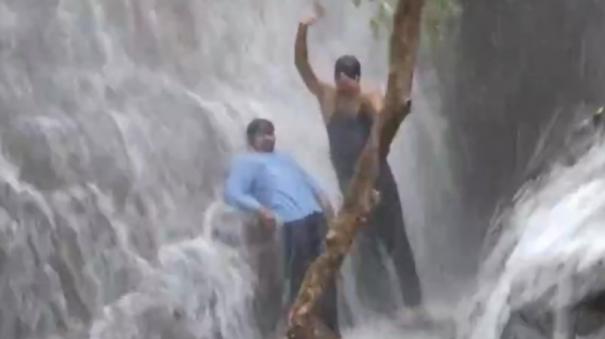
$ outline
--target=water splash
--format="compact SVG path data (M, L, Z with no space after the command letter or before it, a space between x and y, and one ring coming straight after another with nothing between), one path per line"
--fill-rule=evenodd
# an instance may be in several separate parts
M0 338L206 338L253 339L261 336L254 301L260 282L252 255L255 250L272 254L270 241L251 244L241 219L225 212L220 205L221 183L231 154L243 149L242 129L250 118L259 116L274 119L278 133L278 147L293 154L338 199L336 182L328 160L326 135L313 98L306 92L293 66L292 46L297 21L310 7L307 1L247 0L212 1L96 0L0 1L0 295ZM502 277L495 279L494 300L471 332L495 339L511 304L504 301L520 273L541 267L542 261L527 264L527 258L554 259L595 256L601 249L586 245L598 232L595 199L580 209L578 202L601 189L602 182L593 179L601 165L588 161L573 170L561 170L562 182L554 174L547 189L532 191L516 206L511 228L516 249ZM448 177L450 166L441 135L446 125L435 112L439 109L432 78L422 71L415 95L415 113L402 129L393 157L406 212L412 228L408 229L419 263L419 272L435 290L445 290L448 282L437 259L453 251L446 231L449 211L457 208ZM364 78L373 87L380 87L386 73L386 43L374 38L369 24L371 3L357 9L351 4L329 3L330 20L321 22L310 32L312 58L319 74L329 75L333 60L342 53L356 53L364 65ZM400 329L378 321L351 333L350 337L399 336ZM550 246L530 246L542 233L551 234L549 244L560 243L564 236L574 236L559 252L549 252ZM556 218L569 217L576 207L585 214L574 214L557 234L544 230ZM519 292L519 303L530 296ZM352 303L362 317L362 305ZM444 213L429 213L428 206ZM577 192L571 182L585 188ZM436 157L441 166L432 166Z
M0 293L6 302L1 309L1 338L87 337L92 338L145 338L156 335L177 338L255 338L259 336L253 301L259 283L250 251L267 244L250 244L236 218L222 218L211 205L219 198L225 169L233 152L243 149L242 128L252 116L272 117L278 127L279 148L292 152L337 197L335 180L328 160L326 136L312 98L305 91L292 64L293 37L300 14L311 7L304 1L186 1L66 0L45 2L0 0L0 143L2 150L0 199L2 234ZM351 24L368 20L368 11L332 5L333 22L319 25L312 42L326 53L316 61L321 70L348 43L368 65L368 78L385 71L369 60L385 55L367 48L383 44L372 40L370 28ZM321 36L339 23L345 35L329 40ZM362 37L369 45L354 43Z
M505 216L505 232L487 260L476 303L472 305L472 321L466 323L459 334L459 338L500 338L513 313L530 306L545 311L562 309L573 306L587 296L603 290L605 281L602 277L605 246L597 241L604 233L605 202L598 193L604 189L605 179L602 174L605 168L604 145L602 141L596 144L572 166L557 166L539 181L530 183L519 194L515 204Z

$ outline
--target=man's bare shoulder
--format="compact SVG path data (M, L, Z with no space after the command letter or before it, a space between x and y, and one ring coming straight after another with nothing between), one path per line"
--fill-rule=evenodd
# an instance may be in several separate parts
M363 91L362 96L368 100L376 101L380 101L384 99L384 93L381 91L377 89L371 89Z
M384 104L384 96L382 92L378 90L371 90L362 94L362 105L369 105L374 114L378 114L382 111Z
M321 93L322 99L333 98L335 98L334 97L336 93L336 88L332 85L328 83L321 81L323 82L320 82Z

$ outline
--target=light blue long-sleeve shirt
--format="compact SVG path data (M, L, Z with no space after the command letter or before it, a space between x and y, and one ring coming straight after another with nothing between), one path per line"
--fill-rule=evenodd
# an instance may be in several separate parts
M256 212L262 207L269 209L284 223L301 219L315 212L322 211L317 197L324 193L314 179L288 155L277 152L270 153L249 153L236 156L232 162L225 189L225 200L229 204L249 212Z

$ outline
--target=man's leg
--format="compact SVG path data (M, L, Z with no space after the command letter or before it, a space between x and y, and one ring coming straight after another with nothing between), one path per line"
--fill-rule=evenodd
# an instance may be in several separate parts
M412 250L407 236L404 229L402 229L397 237L398 241L390 250L390 254L393 259L404 302L409 307L417 307L422 305L422 292L419 277L417 273L416 266Z
M270 233L265 230L265 228L256 223L251 223L246 229L246 247L249 262L254 269L258 282L255 288L253 302L255 313L259 328L263 335L267 336L274 332L280 317L282 306L280 299L275 298L276 294L279 295L282 288L282 280L279 274L279 247Z
M306 241L306 236L305 232L302 232L304 228L304 220L299 220L287 223L284 226L285 235L286 267L285 269L288 274L289 280L289 288L287 300L288 307L291 307L296 298L306 271L305 257L305 253L307 250L305 245Z
M391 283L389 272L385 259L387 259L385 245L377 229L380 225L376 219L376 215L374 212L368 224L362 228L356 240L355 248L355 253L352 259L355 267L354 273L356 282L356 289L357 295L362 304L367 308L378 315L390 315L397 311L398 304L396 298L393 298L393 287Z
M414 256L407 235L400 205L398 197L390 201L385 201L385 205L377 210L377 228L379 235L388 255L392 258L400 288L406 306L411 307L417 307L421 305L422 301L422 295L419 277L417 273Z
M304 219L287 224L289 229L291 249L291 257L289 261L290 281L290 306L294 302L303 280L306 272L311 263L318 257L321 252L321 245L323 239L321 229L325 227L323 216L315 214ZM336 290L332 285L326 292L319 302L318 309L320 318L333 332L338 333L337 318L337 309Z

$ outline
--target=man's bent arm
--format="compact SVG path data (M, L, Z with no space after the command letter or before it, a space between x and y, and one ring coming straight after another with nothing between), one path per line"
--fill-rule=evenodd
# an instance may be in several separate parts
M327 194L313 177L303 168L296 162L292 158L288 158L300 172L304 178L306 184L310 187L314 194L316 198L319 202L324 211L327 215L327 217L331 218L333 213L334 212L330 201Z
M314 178L303 169L301 169L302 172L305 177L306 181L306 182L311 188L316 197L323 203L326 198L327 200L327 195L325 192Z
M254 171L241 160L237 160L233 162L225 187L224 198L228 204L239 208L249 212L258 212L263 206L249 193L252 185Z
M321 96L322 92L322 85L312 68L310 64L308 56L307 39L308 24L304 23L299 23L295 44L295 65L307 88L316 96Z

